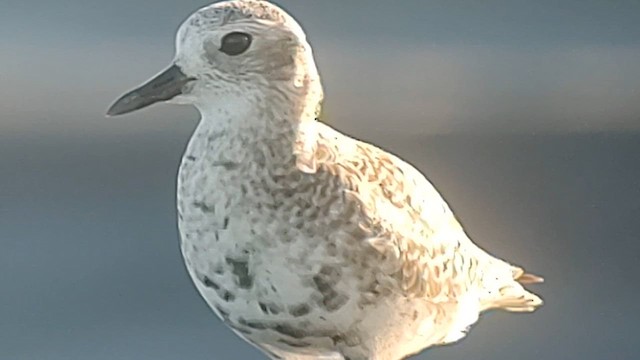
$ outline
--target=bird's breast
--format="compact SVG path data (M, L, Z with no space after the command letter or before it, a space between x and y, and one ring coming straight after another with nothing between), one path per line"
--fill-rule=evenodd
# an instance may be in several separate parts
M200 292L213 309L235 327L250 331L245 323L251 318L262 323L257 327L293 326L303 321L312 321L320 327L312 331L322 332L323 324L341 324L346 328L352 325L346 323L345 312L359 311L366 300L361 295L376 288L376 270L380 261L379 254L362 240L365 236L360 228L358 207L347 198L339 180L329 174L305 174L296 169L293 157L282 163L269 166L269 162L222 162L219 156L199 157L194 153L187 152L180 168L178 186L178 210L182 252L189 271Z

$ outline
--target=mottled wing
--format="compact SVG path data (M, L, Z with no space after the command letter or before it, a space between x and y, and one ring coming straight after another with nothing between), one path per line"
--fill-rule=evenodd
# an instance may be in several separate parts
M438 301L445 301L465 291L477 262L475 256L484 253L471 243L449 207L431 183L414 167L395 156L375 146L349 138L323 124L318 123L308 130L298 149L298 167L307 172L326 171L340 178L349 196L359 203L363 216L360 226L373 235L367 241L376 249L385 255L386 264L382 264L392 279L400 284L403 291L414 296L423 296Z

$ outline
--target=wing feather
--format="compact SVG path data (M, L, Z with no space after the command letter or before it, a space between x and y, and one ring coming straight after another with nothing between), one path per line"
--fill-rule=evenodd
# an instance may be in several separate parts
M361 226L374 236L366 240L374 248L385 255L386 264L381 264L395 281L400 289L410 295L446 300L466 290L474 278L474 270L478 268L478 256L488 255L470 241L448 205L435 188L422 174L411 165L397 157L375 146L345 136L325 124L317 123L305 131L296 149L299 168L308 173L323 171L339 177L349 196L358 201L362 214Z

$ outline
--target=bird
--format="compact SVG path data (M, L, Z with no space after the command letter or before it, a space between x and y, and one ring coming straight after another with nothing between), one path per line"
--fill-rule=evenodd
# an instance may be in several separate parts
M190 279L211 309L231 330L271 359L298 360L400 360L431 347L454 343L464 338L483 312L494 309L531 313L542 305L542 299L523 286L544 280L488 253L471 240L445 200L425 176L411 164L377 146L346 135L318 119L324 94L312 49L300 24L282 8L265 0L232 0L212 3L192 13L177 30L175 56L170 66L147 82L117 99L107 111L108 116L122 115L161 102L195 106L202 116L188 143L179 167L177 183L177 213L181 251Z

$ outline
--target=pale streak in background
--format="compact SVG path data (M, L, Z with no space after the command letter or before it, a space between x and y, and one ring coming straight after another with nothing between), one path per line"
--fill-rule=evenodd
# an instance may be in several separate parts
M455 133L562 133L640 130L640 48L592 46L567 49L524 50L512 47L452 46L426 46L416 49L400 44L389 46L380 54L380 45L374 41L353 50L348 44L316 43L315 49L327 93L325 111L327 120L346 130L356 132L374 130L381 133L415 134L416 128L422 134ZM5 70L0 95L3 131L30 131L34 127L42 131L61 131L60 126L69 126L64 132L89 126L100 126L108 133L119 120L109 122L99 119L105 108L104 100L123 87L123 78L134 84L154 74L150 69L161 68L170 62L173 50L170 40L163 45L132 42L89 44L82 47L66 44L52 49L40 44L12 44L3 60ZM66 118L63 123L46 121L52 117ZM127 121L127 132L140 125ZM71 67L70 59L82 65ZM19 71L26 67L37 71ZM192 111L186 118L196 118ZM119 74L115 78L104 74ZM161 126L180 126L176 123Z

